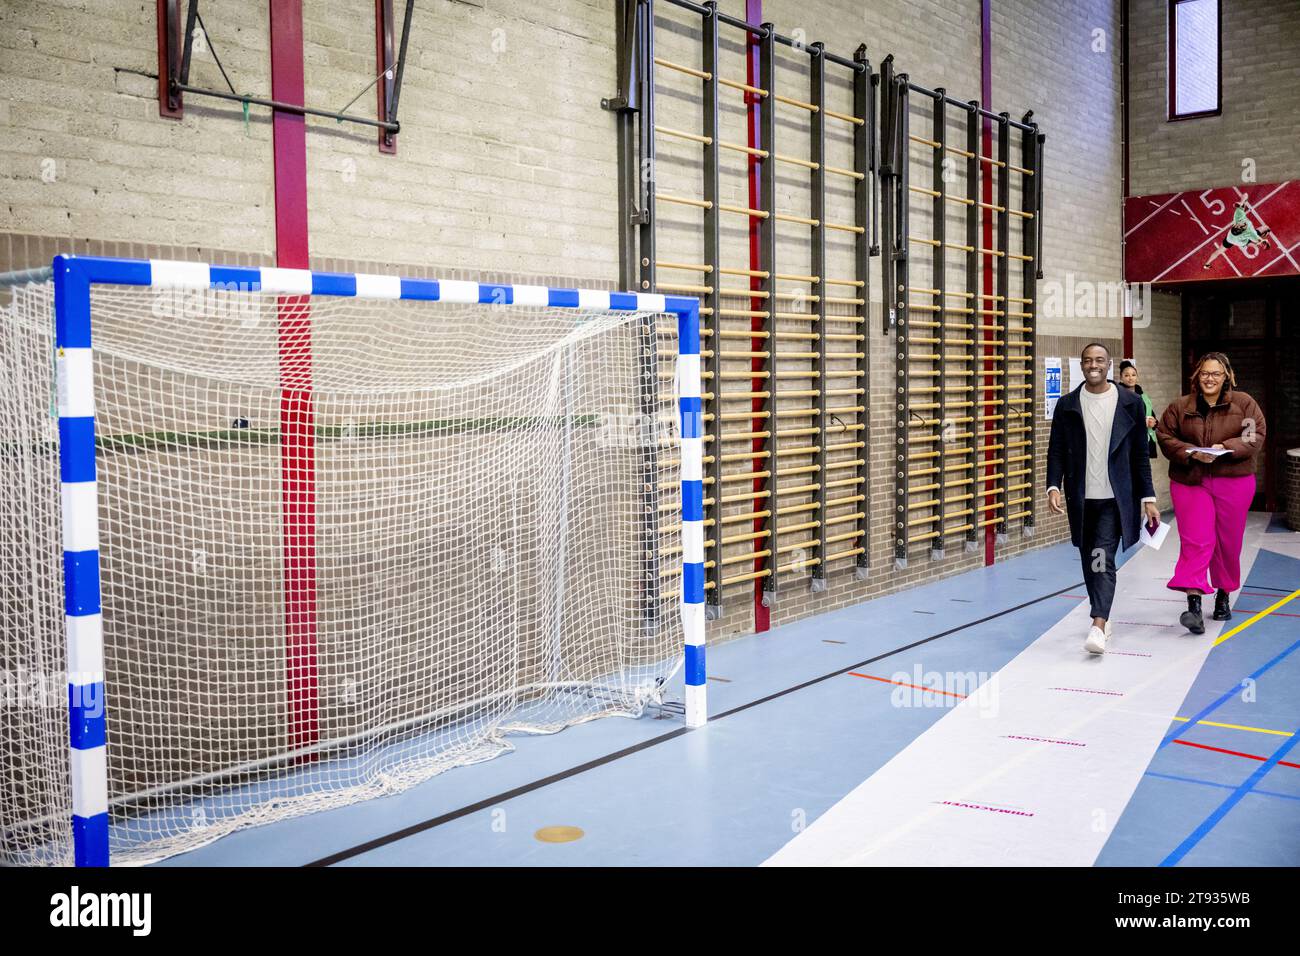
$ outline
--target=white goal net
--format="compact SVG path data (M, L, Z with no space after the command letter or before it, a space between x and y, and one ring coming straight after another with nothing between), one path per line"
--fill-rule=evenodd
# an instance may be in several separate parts
M639 715L681 664L679 496L675 466L674 319L663 315L443 303L96 286L92 306L111 847L114 863L151 861L198 846L237 828L399 791L455 765L481 761L508 749L507 732L547 733L600 715ZM0 862L66 865L72 854L52 285L17 286L0 317L0 671L6 683L0 722Z

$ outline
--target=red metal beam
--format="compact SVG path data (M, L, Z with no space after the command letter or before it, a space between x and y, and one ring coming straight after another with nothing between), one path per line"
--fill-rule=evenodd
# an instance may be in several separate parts
M981 0L981 104L987 109L992 109L991 38L991 0ZM983 204L982 227L983 246L987 249L994 249L993 194L993 176L996 168L990 165L984 169L980 180ZM983 292L987 297L984 301L993 302L991 297L994 293L994 259L986 254L981 254L983 266ZM982 121L981 140L981 152L988 157L993 155L992 120L986 117ZM985 565L993 565L995 558L995 524L985 526ZM992 370L994 365L992 344L984 344L984 370ZM993 435L985 435L985 462L991 461L995 456L991 445L995 444ZM982 504L989 504L990 480L986 477ZM984 464L985 476L996 474L996 466ZM987 343L994 338L994 330L986 329L983 336ZM986 401L995 398L992 390L986 388L983 394ZM984 512L985 520L990 516L990 512Z
M294 750L314 745L319 738L318 715L315 461L310 312L306 296L282 296L278 303L281 400L280 408L284 599L286 638L286 678L290 715L289 747ZM276 110L273 115L276 259L279 267L309 269L305 116ZM291 104L304 103L304 70L302 0L278 0L270 5L270 31L272 99Z
M1130 162L1129 141L1130 137L1129 47L1129 0L1120 0L1120 39L1121 108L1122 196L1125 202L1130 194ZM1123 322L1123 339L1122 350L1126 358L1134 358L1134 335L1133 318L1126 295ZM1122 249L1126 241L1125 225L1121 221L1120 236Z

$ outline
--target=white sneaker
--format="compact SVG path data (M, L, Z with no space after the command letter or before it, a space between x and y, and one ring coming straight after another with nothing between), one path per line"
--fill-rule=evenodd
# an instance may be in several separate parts
M1108 636L1106 631L1093 625L1089 631L1084 647L1089 653L1096 654L1104 654Z
M1104 630L1105 636L1108 638L1112 636L1112 628L1111 621L1108 619L1105 623Z

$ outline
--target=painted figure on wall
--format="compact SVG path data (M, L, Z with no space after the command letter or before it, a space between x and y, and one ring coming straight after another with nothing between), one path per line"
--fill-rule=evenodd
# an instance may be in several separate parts
M1222 242L1217 246L1203 265L1203 269L1208 270L1215 259L1225 254L1234 247L1246 250L1256 243L1267 250L1271 245L1269 238L1271 231L1267 226L1256 227L1247 214L1247 201L1243 200L1235 205L1232 222L1224 235Z

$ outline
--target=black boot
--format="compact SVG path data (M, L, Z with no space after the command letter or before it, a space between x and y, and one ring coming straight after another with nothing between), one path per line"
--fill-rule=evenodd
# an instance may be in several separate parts
M1215 608L1212 616L1213 620L1220 621L1230 620L1232 616L1229 605L1229 593L1223 589L1218 589L1216 593Z
M1203 634L1205 630L1203 620L1200 594L1188 594L1188 610L1180 614L1180 624L1193 634Z

